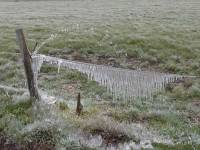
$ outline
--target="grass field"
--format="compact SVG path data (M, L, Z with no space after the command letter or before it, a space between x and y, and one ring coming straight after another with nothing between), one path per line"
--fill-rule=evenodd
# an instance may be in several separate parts
M155 0L151 1L145 0L138 1L134 0L112 0L108 1L104 0L73 1L9 2L0 2L0 84L21 88L26 88L24 73L18 46L16 45L15 28L23 27L30 50L34 47L35 41L40 44L52 35L57 35L54 39L49 41L40 49L39 53L46 54L63 58L132 69L153 70L160 72L200 76L200 70L200 2L196 0ZM110 148L110 145L123 149L127 147L141 148L142 144L149 141L154 149L162 150L169 149L200 149L200 78L190 79L183 82L171 85L167 89L154 96L153 100L137 99L127 106L121 101L113 106L110 94L106 92L105 88L99 86L96 82L87 80L86 75L70 70L62 70L58 75L57 68L44 65L39 76L39 87L48 94L56 96L58 100L56 105L33 104L29 101L28 96L1 90L0 99L0 147L5 137L11 139L16 147L23 145L29 148L34 145L39 148L59 149L63 148L90 149L88 148L101 149ZM80 117L75 115L75 100L77 91L81 92L84 110ZM34 112L34 105L39 105L39 111ZM98 96L102 101L96 101Z

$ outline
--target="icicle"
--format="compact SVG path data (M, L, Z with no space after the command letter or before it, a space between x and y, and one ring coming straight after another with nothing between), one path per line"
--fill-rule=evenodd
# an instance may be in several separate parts
M59 60L58 63L58 74L60 72L60 68L62 63L62 60Z
M148 71L134 70L123 69L110 67L108 66L98 65L86 63L67 60L57 58L43 55L37 55L35 56L34 65L36 65L32 68L36 68L38 69L33 69L37 71L38 73L40 67L43 62L43 61L47 63L54 64L58 65L58 74L60 71L60 67L65 67L69 69L74 69L87 75L87 76L89 80L93 80L99 83L100 85L105 86L108 91L108 92L112 93L113 97L113 101L119 98L122 98L128 101L130 101L136 98L140 98L143 97L147 98L151 98L153 93L156 92L160 91L164 89L168 83L173 82L181 78L182 78L182 76L167 74L152 72Z

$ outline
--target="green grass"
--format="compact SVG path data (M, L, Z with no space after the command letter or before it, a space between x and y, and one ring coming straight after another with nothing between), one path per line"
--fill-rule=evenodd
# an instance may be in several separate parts
M188 144L184 145L178 144L176 146L172 146L160 144L154 144L156 150L193 150L194 149L192 145ZM199 145L194 148L199 149L200 149L200 145Z
M126 60L133 58L139 61L139 66L146 68L151 67L158 68L163 71L174 72L182 74L200 74L199 66L200 60L200 56L197 48L194 56L193 53L194 50L193 45L193 41L184 36L187 34L192 34L194 41L198 35L197 33L193 33L188 31L183 33L176 31L172 38L171 32L161 31L160 32L154 31L144 35L141 35L141 28L135 29L135 26L123 25L114 25L112 26L103 26L95 27L93 32L89 30L86 32L77 31L66 33L67 34L62 33L53 41L49 43L40 51L46 53L53 51L51 50L56 49L62 49L61 54L65 53L65 49L71 49L72 52L77 51L86 58L103 56L106 57L114 57L116 60L124 58ZM55 54L60 55L55 52Z
M45 89L54 90L58 93L61 94L67 93L66 92L66 90L62 87L65 87L67 85L74 85L76 90L76 94L79 90L81 92L81 96L86 97L95 97L95 95L103 96L103 98L107 99L109 98L109 94L106 91L104 87L100 87L96 82L87 80L87 76L77 71L61 69L59 75L57 72L58 67L52 67L45 65L41 68L41 73L42 73L44 78L41 78L41 82L39 84L40 87ZM44 77L48 75L52 76L52 78ZM55 75L56 73L56 77Z
M13 115L15 117L21 122L26 125L27 124L32 122L30 111L27 111L31 108L32 104L30 100L24 101L18 103L14 103L14 101L12 101L11 97L9 97L5 95L1 95L1 104L3 107L1 108L0 115L1 118L6 115Z
M168 89L166 93L165 94L178 101L190 101L195 99L199 99L200 97L200 81L199 79L195 79L191 80L192 79L188 80L187 80L182 83L177 84L172 87L169 88L171 89L166 88Z

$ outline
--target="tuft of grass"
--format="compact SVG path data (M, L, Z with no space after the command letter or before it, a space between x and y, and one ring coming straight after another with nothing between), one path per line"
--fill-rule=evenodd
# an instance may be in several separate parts
M58 105L60 110L65 111L63 110L68 110L69 109L68 105L64 102L59 102Z
M189 80L185 79L187 80L181 82L177 84L169 84L167 87L167 92L163 93L163 95L167 95L168 96L172 99L176 100L177 101L188 101L188 102L193 100L198 99L200 98L200 83L199 79Z
M85 131L95 135L96 134L101 135L103 139L104 139L106 143L119 142L123 142L121 143L131 140L137 140L133 137L128 136L125 130L121 125L110 118L108 118L101 116L95 116L95 118L91 118L86 121L83 121L81 128Z
M33 131L26 133L28 134L23 135L23 140L26 141L27 141L35 143L45 143L45 144L54 146L56 145L56 141L60 139L56 139L56 134L58 134L58 130L57 132L56 128L52 127L53 128L42 129L44 128L36 129Z

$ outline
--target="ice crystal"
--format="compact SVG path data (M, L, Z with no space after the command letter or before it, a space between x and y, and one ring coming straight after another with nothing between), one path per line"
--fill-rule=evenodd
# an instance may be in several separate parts
M122 98L126 100L132 100L136 98L140 98L142 97L147 98L151 98L153 93L163 90L165 88L167 84L183 78L183 76L172 74L168 74L149 71L133 70L126 69L116 68L109 66L99 65L87 63L68 60L66 60L54 57L43 55L38 54L33 56L34 59L33 64L34 71L37 77L37 75L43 62L58 66L58 74L60 71L60 67L64 67L65 68L78 70L78 71L87 75L88 79L93 80L97 82L102 86L106 87L106 88L113 96L113 100L117 99Z

